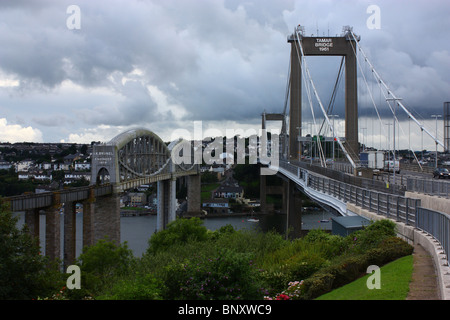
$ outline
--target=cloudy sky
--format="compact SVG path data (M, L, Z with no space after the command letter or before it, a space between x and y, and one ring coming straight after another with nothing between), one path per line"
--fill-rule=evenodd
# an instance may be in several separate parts
M443 101L450 101L450 2L443 0L390 1L364 0L246 0L97 0L93 1L71 0L0 0L0 141L68 142L87 143L94 141L107 141L129 128L146 127L169 141L175 129L193 130L195 121L202 121L203 131L213 127L225 133L225 128L260 128L262 111L279 112L283 111L290 49L286 39L298 24L305 26L305 34L340 36L343 26L350 25L361 38L361 45L378 72L405 104L434 131L434 123L430 118L432 114L442 114ZM340 57L324 58L311 57L307 62L323 103L329 100L339 67ZM363 87L364 81L360 78L360 114L368 116L375 115ZM371 15L366 10L371 4L380 7L379 29L369 29L367 22ZM337 95L334 113L344 119L341 94ZM381 133L371 129L370 135L366 130L367 142L377 140ZM361 118L360 126L377 126L373 121ZM312 112L304 106L305 120ZM71 5L76 5L80 11L73 11ZM376 87L371 78L368 86Z

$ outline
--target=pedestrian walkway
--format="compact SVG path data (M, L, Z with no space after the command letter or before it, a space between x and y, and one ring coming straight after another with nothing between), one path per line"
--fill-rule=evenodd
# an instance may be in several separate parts
M419 244L415 244L413 254L413 270L412 279L410 285L410 289L406 300L440 300L440 292L439 292L437 275L433 260L429 253Z

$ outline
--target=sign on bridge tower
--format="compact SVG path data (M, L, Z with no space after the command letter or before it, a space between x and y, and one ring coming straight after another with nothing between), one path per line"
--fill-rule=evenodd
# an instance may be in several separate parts
M345 145L347 150L353 157L357 155L359 150L358 135L358 112L357 89L357 66L356 47L355 40L350 31L350 28L344 27L344 36L330 37L309 37L305 36L301 33L294 33L288 37L288 41L291 45L290 95L290 113L289 136L289 157L292 159L298 159L300 150L297 138L302 126L301 122L302 106L302 67L301 63L302 55L302 51L305 56L345 56ZM303 50L299 48L301 42Z

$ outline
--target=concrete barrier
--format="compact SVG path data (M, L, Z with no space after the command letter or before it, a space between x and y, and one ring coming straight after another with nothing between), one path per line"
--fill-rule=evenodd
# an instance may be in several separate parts
M414 192L408 191L406 192L405 193L405 197L416 199L420 199L421 201L421 207L436 211L442 212L445 213L450 214L450 199L437 196L435 196Z

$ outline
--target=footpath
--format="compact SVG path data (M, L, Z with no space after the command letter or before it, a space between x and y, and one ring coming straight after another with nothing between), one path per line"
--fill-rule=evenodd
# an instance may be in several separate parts
M415 244L413 254L413 269L412 280L410 283L410 289L406 300L439 300L441 299L439 290L436 270L432 258L420 244Z

